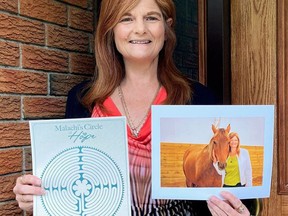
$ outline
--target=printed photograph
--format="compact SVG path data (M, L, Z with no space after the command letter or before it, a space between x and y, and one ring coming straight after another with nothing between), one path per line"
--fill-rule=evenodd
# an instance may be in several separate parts
M161 187L239 187L258 186L262 185L263 171L264 135L264 118L238 118L224 119L204 118L200 119L196 118L162 118L160 121L161 153Z
M235 106L231 105L229 106L182 106L178 108L175 106L154 106L152 110L152 166L153 170L152 181L152 192L155 198L194 199L207 199L209 196L218 194L224 190L238 193L241 198L250 198L269 197L270 193L273 152L274 107L270 106Z

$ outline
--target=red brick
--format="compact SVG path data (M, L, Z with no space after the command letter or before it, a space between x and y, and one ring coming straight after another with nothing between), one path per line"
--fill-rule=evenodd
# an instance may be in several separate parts
M90 37L90 53L95 53L95 41L94 37Z
M67 8L65 4L57 2L58 1L52 0L20 0L20 14L23 15L35 18L46 21L63 25L67 24Z
M21 117L21 101L20 97L16 96L0 96L0 119L11 119L9 120L16 119L20 119Z
M61 1L66 2L73 5L79 6L83 8L87 8L88 4L87 0L63 0Z
M0 175L12 173L22 171L22 164L23 154L22 149L9 149L1 150L0 148Z
M23 103L24 109L24 117L27 118L31 119L38 118L63 118L65 113L66 98L60 98L50 97L52 98L44 97L24 97Z
M25 216L33 216L33 212L27 212L26 211ZM21 216L22 216L22 215L21 214Z
M18 174L14 175L2 176L0 176L0 183L1 181L0 188L0 201L7 201L13 199L15 199L15 194L13 192L13 188L15 185L17 177L21 176Z
M47 94L47 74L45 73L40 73L25 71L14 70L12 69L0 68L0 92L9 93L33 94Z
M19 46L17 43L2 41L0 41L0 64L4 65L13 66L19 66L19 56L20 58L19 50Z
M30 135L29 126L28 122L6 122L4 123L0 123L0 130L1 134L0 145L1 148L5 147L16 146L20 146L29 145L30 143Z
M55 71L62 72L67 72L68 70L68 54L65 52L61 51L51 50L46 48L23 45L22 50L22 64L24 68L34 69L39 70Z
M18 13L18 0L0 0L0 10L8 11L16 13Z
M24 169L27 170L32 170L32 158L31 147L25 147L24 150Z
M25 171L25 176L27 174L28 176L28 174L32 175L33 174L32 170L30 171Z
M68 92L72 87L88 78L83 76L64 75L54 74L50 76L50 85L51 89L50 90L51 95L67 95Z
M90 75L94 74L95 68L95 57L90 55L86 55L74 53L71 53L70 56L70 64L71 72L74 73L86 74Z
M94 11L95 6L93 6L97 3L93 0L88 0L87 5L88 3L88 9Z
M50 46L59 48L64 49L77 51L88 52L89 50L89 37L88 33L83 32L74 30L67 29L67 28L48 25L47 32L48 32L47 45Z
M69 26L73 28L74 28L91 32L94 30L93 14L91 11L87 11L82 9L70 7L69 10Z
M44 45L45 41L45 28L43 23L36 21L29 20L21 17L16 17L11 15L5 14L1 14L0 12L0 38L9 39L24 42L31 43L40 44Z
M24 212L18 207L18 203L15 201L10 201L8 202L0 203L0 215L3 216L20 216L25 215L21 212Z

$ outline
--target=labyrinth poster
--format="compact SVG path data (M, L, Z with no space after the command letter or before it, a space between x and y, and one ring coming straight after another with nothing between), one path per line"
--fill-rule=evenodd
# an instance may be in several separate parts
M233 193L238 197L242 199L253 198L264 198L270 196L270 192L272 171L274 131L274 105L245 105L201 106L185 106L153 105L152 110L152 196L155 199L174 199L207 200L212 195L219 195L221 191L229 191Z
M127 141L126 120L124 117L108 117L106 118L70 119L60 120L40 120L30 121L30 128L32 152L33 170L33 174L42 179L42 186L46 192L44 196L35 196L33 214L38 216L53 215L114 215L130 215L130 202Z

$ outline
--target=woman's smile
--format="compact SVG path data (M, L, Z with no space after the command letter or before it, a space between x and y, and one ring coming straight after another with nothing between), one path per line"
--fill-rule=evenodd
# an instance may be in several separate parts
M151 43L151 40L130 40L129 42L133 44L147 44Z

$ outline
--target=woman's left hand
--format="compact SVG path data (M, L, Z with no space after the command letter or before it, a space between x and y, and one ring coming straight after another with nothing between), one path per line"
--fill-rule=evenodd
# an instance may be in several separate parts
M213 196L207 201L208 207L210 211L213 216L228 216L226 215L233 216L249 216L250 214L249 210L246 207L240 200L231 193L229 192L223 191L225 192L221 192L221 196L222 196L224 200L222 200L219 198L215 196Z

